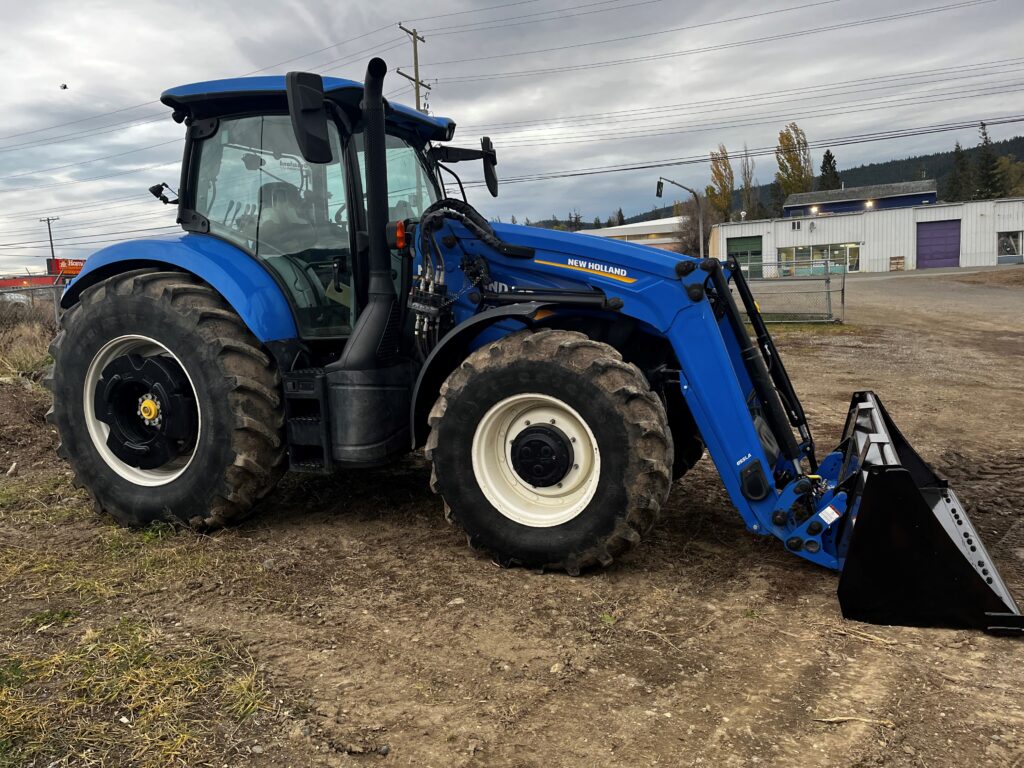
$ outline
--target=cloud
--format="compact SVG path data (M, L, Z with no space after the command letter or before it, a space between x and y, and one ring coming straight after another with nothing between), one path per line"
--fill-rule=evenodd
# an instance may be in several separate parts
M498 146L500 175L505 177L703 154L721 142L731 148L773 146L779 128L795 115L812 140L1010 113L1024 86L1024 59L966 76L965 65L1011 59L1024 30L1024 19L1012 0L1000 0L936 14L818 32L811 30L946 4L955 0L916 1L913 8L880 0L844 0L747 19L737 17L805 5L813 0L711 2L659 0L524 2L442 0L429 6L411 2L341 4L324 0L152 3L42 1L5 6L5 45L0 58L6 77L0 148L0 273L41 267L48 248L40 216L58 215L59 255L84 256L95 246L71 245L116 236L122 230L173 226L174 211L152 200L145 188L159 181L176 182L183 129L156 100L164 89L182 83L239 75L300 56L278 70L305 68L361 79L366 60L375 53L411 71L411 48L394 23L402 19L427 37L419 52L432 110L459 122L457 141L471 146L486 132ZM644 171L504 185L497 201L474 189L473 200L488 216L540 219L578 209L588 221L621 207L628 213L649 209L658 172L695 187L707 184L707 166L687 165ZM975 130L836 148L840 168L977 142ZM894 81L893 76L950 67L948 74ZM758 160L758 178L767 183L775 170L771 158ZM466 78L526 70L534 74L478 80ZM1013 125L994 128L994 139L1017 133ZM602 67L597 64L640 57L660 57ZM407 85L392 73L386 91ZM818 88L765 98L781 90ZM780 35L798 35L787 39L747 42ZM330 45L373 32L344 46ZM860 86L838 84L868 79Z

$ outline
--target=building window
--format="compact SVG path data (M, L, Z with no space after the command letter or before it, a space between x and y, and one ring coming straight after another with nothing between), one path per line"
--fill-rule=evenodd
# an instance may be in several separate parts
M1004 232L998 233L997 240L997 255L999 263L1020 263L1024 262L1024 251L1022 251L1022 232Z
M822 275L827 271L831 273L856 272L860 270L860 248L858 243L844 243L782 248L777 249L778 260L777 275L771 276L792 277Z
M799 221L794 221L792 222L791 223L791 230L800 230L801 228L801 222Z

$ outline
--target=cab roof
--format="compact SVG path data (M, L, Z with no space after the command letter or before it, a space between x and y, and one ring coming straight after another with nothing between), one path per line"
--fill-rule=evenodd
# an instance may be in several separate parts
M178 112L196 119L201 119L249 110L286 109L285 77L281 75L235 78L200 82L179 86L163 91L160 101ZM387 122L415 133L424 140L443 141L451 140L456 125L451 119L426 115L410 107L386 101L385 113ZM349 111L357 111L363 88L362 84L348 79L323 77L325 97Z

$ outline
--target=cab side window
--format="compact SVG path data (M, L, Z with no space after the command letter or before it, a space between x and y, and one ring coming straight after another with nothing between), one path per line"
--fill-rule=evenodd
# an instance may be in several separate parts
M350 333L358 310L353 289L343 150L336 128L331 125L331 139L334 161L327 164L308 164L301 156L287 114L222 119L216 132L201 143L198 168L194 181L194 209L210 221L210 232L255 255L276 273L289 294L303 337L340 337Z

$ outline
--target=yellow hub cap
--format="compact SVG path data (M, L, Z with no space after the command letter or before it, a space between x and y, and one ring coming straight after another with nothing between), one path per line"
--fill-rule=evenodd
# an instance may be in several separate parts
M144 399L139 408L140 415L147 420L151 420L155 419L159 412L159 406L153 399Z

